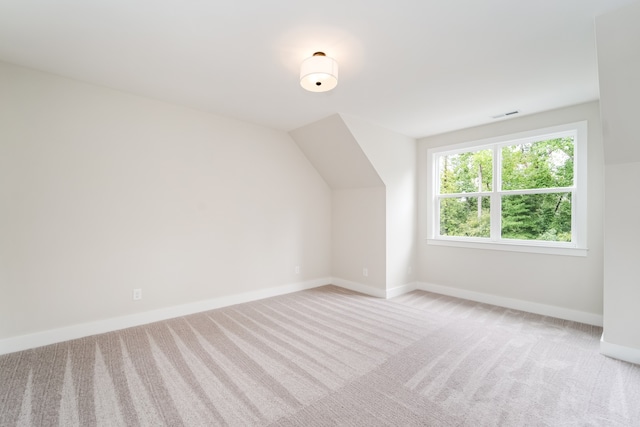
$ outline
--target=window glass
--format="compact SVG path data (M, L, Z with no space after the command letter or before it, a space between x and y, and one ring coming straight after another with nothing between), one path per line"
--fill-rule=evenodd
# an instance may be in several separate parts
M492 191L493 168L492 164L493 150L485 149L486 150L473 151L454 154L448 154L440 156L439 168L440 193L445 194L468 193L486 191Z
M441 200L440 207L440 231L443 236L490 237L490 197L459 197L457 198L446 198Z
M574 160L574 137L563 137L534 142L524 143L504 146L501 150L502 166L502 190L509 190L566 187L573 185Z
M509 195L502 195L502 205L501 220L502 238L510 239L572 242L572 216L571 193L546 193L544 194Z

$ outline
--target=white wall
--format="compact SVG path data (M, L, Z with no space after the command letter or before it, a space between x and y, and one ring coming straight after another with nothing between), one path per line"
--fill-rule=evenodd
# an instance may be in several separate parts
M415 276L417 229L417 159L416 140L353 117L343 116L345 122L384 183L386 190L386 289L393 289L414 282Z
M332 189L331 270L334 284L362 292L382 297L386 296L386 290L388 265L386 256L387 238L386 200L385 185L361 145L340 115L336 114L289 132L290 134L314 166ZM367 277L362 273L365 268L369 271Z
M638 269L638 263L640 259L640 228L639 224L640 208L640 199L635 192L635 188L640 181L640 162L606 165L605 254L604 323L604 337L606 342L637 349L640 356L640 329L637 325L640 321L640 277Z
M416 140L358 119L336 114L290 132L293 138L333 190L332 205L332 273L336 284L380 296L387 296L389 290L410 284L415 280L416 246L417 227L416 220ZM369 276L363 276L363 268L368 268Z
M601 104L601 113L603 122L606 171L606 188L604 278L604 330L602 351L607 354L640 364L640 282L637 263L640 259L640 229L639 224L640 200L637 196L637 187L640 182L640 125L638 121L640 90L640 25L640 1L597 18L596 26Z
M24 334L165 307L330 276L331 191L289 136L285 133L50 75L0 63L0 339ZM132 288L142 288L143 300L133 303L131 296ZM294 274L295 265L301 266L301 274Z
M346 287L384 297L386 286L386 264L385 205L386 201L385 188L381 187L342 189L334 189L332 195L332 259L332 274L337 284ZM368 276L364 277L363 268L368 268Z
M492 124L421 139L418 143L419 242L419 280L427 284L444 286L443 290L460 290L559 308L587 314L590 318L601 316L602 312L603 270L603 153L598 102L593 102L572 107L500 121ZM426 244L427 230L426 218L427 206L427 149L429 148L482 139L573 122L588 120L588 256L582 257L522 253L430 245Z

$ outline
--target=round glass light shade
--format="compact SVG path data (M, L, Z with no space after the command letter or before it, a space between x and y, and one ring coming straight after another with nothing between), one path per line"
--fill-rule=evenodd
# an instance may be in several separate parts
M302 62L300 74L300 84L305 89L312 92L325 92L331 90L337 86L338 80L338 66L336 61L332 58L326 56L321 52L316 52L313 56L306 59Z

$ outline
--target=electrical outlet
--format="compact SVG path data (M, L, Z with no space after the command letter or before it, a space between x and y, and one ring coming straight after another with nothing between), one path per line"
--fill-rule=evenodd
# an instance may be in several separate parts
M364 277L368 277L368 268L364 267L366 268L363 268L363 275Z
M295 266L294 271L295 274L300 274L300 266Z
M142 298L142 294L141 289L137 288L138 289L133 289L133 300L141 300Z

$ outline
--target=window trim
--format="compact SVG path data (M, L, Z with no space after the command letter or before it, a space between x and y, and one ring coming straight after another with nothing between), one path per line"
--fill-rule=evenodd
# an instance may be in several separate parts
M429 181L427 187L427 245L450 246L479 249L485 249L576 256L586 256L588 251L587 244L587 121L571 123L467 142L430 148L427 151L427 177ZM498 152L500 147L510 145L542 140L548 137L554 137L563 133L569 134L575 132L574 155L574 185L570 187L560 187L559 191L572 188L572 242L531 241L506 239L489 241L485 238L478 238L458 236L435 236L438 230L439 212L436 212L437 202L437 187L439 180L435 163L438 155L445 153L452 154L495 147ZM506 192L509 194L534 192L538 194L542 192L554 192L553 189L515 190L504 191L497 188L498 161L494 161L493 187L491 205L494 206L495 198ZM481 194L487 197L487 193L464 193L466 197ZM491 227L499 229L499 225L492 221Z

